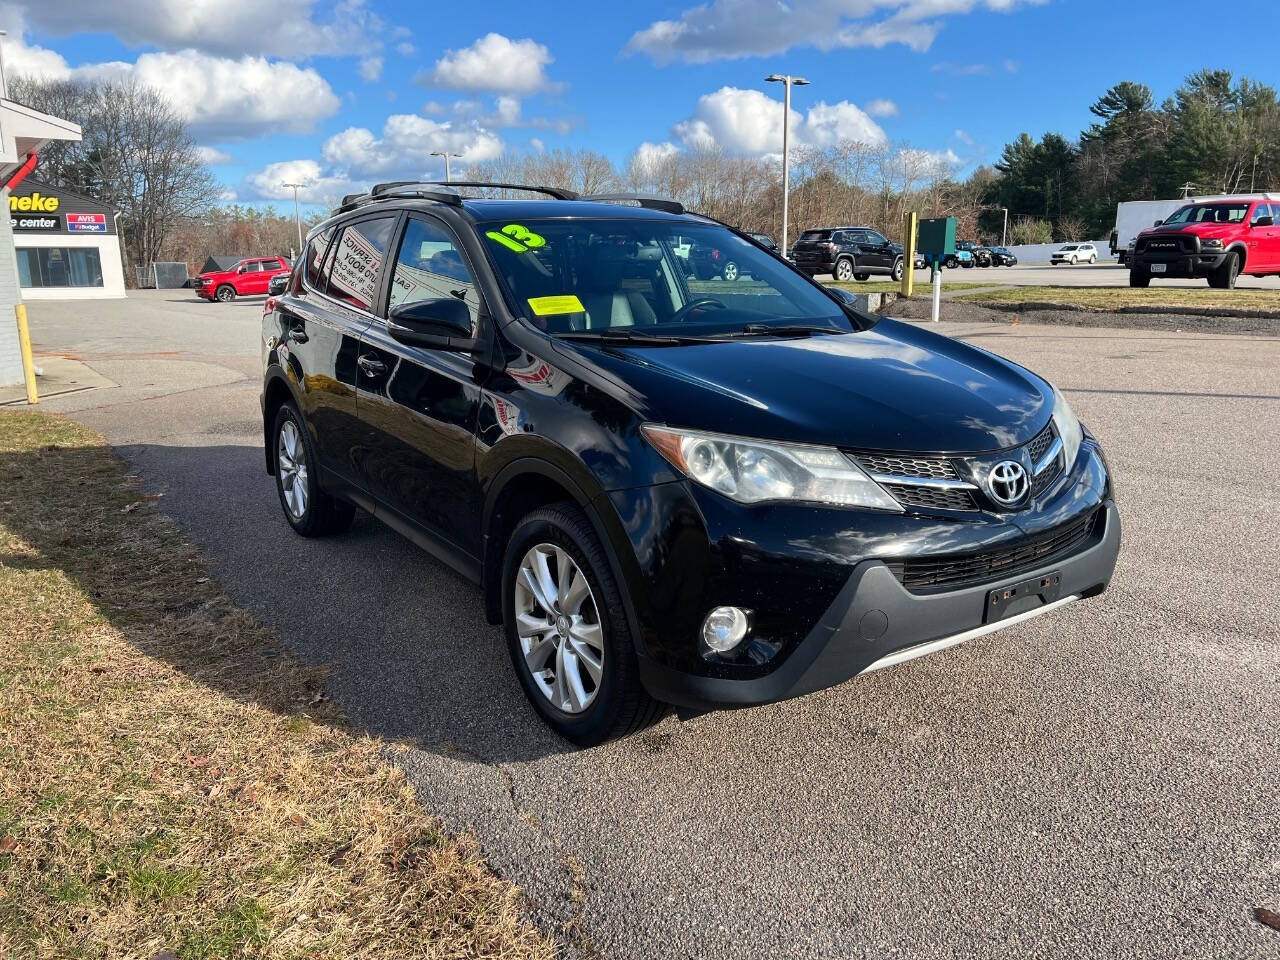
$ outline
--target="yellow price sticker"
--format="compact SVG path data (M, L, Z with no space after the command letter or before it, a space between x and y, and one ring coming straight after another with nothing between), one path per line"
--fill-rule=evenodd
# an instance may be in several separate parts
M584 306L576 295L558 295L530 298L528 302L535 315L539 316L558 315L585 312Z
M492 240L501 244L511 250L520 253L545 246L545 238L538 234L534 233L521 224L508 224L499 231L487 231L486 236Z

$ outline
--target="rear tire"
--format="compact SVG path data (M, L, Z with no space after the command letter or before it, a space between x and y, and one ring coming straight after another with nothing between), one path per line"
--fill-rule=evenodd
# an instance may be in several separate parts
M502 586L504 629L513 666L528 699L549 726L566 739L584 748L641 730L662 718L667 706L651 698L640 682L634 643L619 588L602 547L588 518L576 504L562 503L535 510L521 520L509 539L504 557ZM530 589L522 569L528 560L536 570L538 553L547 559L546 578ZM585 577L586 597L573 588L578 576ZM561 695L571 698L561 705L552 701ZM552 647L539 659L535 651ZM559 563L559 553L568 558L568 564Z
M722 279L726 281L735 281L739 278L740 274L738 265L733 261L729 261L723 268L721 272Z
M847 282L853 279L865 279L866 275L858 276L853 260L848 257L841 257L836 261L832 273L835 280L842 282Z
M1090 265L1095 264L1097 259L1096 255L1090 255L1088 262Z
M353 504L330 496L321 490L310 436L300 413L291 402L285 402L277 412L272 432L277 491L285 517L298 535L310 538L344 532L351 524L356 509Z
M1220 267L1214 270L1208 277L1209 286L1216 289L1233 289L1239 276L1240 268L1240 258L1238 254L1232 253L1227 256Z
M1151 275L1134 267L1130 269L1129 280L1129 286L1135 288L1145 288L1149 287L1151 280Z
M894 262L891 273L891 279L895 282L901 282L904 267L902 258L897 258Z

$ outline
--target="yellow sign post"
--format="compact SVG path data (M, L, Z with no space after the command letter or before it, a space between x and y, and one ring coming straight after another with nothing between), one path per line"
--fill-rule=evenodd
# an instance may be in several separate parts
M903 266L901 282L901 293L903 297L912 297L914 278L914 261L917 242L917 227L918 221L917 214L913 211L904 214L904 239Z
M28 322L25 304L19 303L15 308L18 331L21 360L23 369L28 403L33 405L38 403L38 398L35 369L33 361Z

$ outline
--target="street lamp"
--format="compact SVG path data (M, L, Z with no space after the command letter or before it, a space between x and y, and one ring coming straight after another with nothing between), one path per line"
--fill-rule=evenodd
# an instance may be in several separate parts
M443 157L445 164L445 182L449 183L451 179L450 168L450 158L461 158L462 154L444 151L431 152L430 156L439 157Z
M303 246L303 238L300 217L300 211L298 195L298 190L308 185L301 183L282 183L282 187L292 188L295 205L295 219L297 227L298 239L298 250L300 256Z
M781 82L784 86L783 166L783 187L782 236L781 249L785 257L787 253L788 229L789 167L789 116L792 86L809 85L806 78L779 74L772 74L765 78L765 82Z
M1007 232L1009 211L1007 207L999 207L1003 212L1004 218L1002 232L1002 247L1007 246Z

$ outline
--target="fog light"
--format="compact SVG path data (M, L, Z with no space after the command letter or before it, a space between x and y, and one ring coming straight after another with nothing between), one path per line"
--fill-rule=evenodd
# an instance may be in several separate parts
M734 606L723 606L712 609L704 621L702 629L702 640L708 650L717 653L725 653L738 646L747 635L749 628L749 611Z

